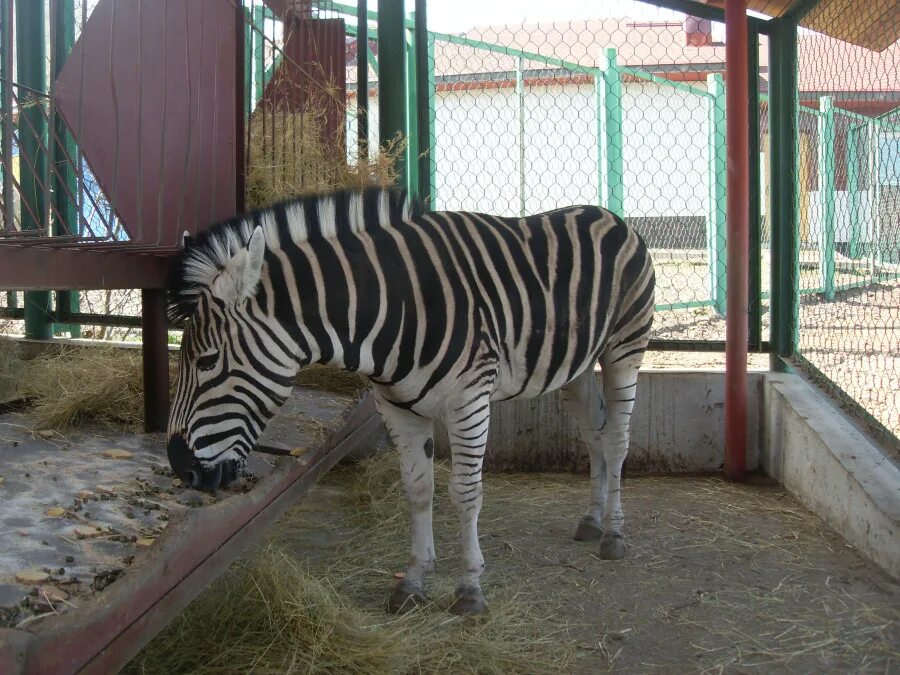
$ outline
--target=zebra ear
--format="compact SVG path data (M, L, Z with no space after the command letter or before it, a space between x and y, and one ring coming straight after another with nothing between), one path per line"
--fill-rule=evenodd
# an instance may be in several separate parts
M250 238L246 247L242 248L226 262L222 270L213 282L212 287L212 294L227 304L237 304L252 294L255 290L259 282L265 251L265 238L262 228L257 226Z

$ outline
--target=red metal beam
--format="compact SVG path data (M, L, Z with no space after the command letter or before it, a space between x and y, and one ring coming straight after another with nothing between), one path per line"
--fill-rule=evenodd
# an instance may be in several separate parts
M66 290L163 288L170 257L176 249L164 249L133 251L119 244L115 248L97 244L84 245L70 248L27 244L0 244L0 290Z
M747 101L749 97L748 56L748 25L746 13L746 0L725 0L726 33L726 71L728 82L726 90L727 182L727 294L726 319L725 475L728 480L739 481L745 478L745 459L747 447L747 360L748 338L749 212L749 125Z

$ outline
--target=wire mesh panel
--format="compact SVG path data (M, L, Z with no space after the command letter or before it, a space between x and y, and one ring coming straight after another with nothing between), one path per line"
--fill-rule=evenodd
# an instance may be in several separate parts
M431 196L434 208L474 210L512 216L531 214L572 204L602 204L621 215L647 239L657 267L659 317L654 328L654 337L700 342L724 339L725 279L725 135L723 26L692 17L642 7L641 18L616 17L586 20L475 27L460 34L432 33L434 96L432 104L434 177Z
M874 425L896 437L900 432L900 191L900 44L878 34L873 42L890 45L878 52L806 30L798 34L799 130L799 182L798 189L799 257L796 282L800 292L799 351L805 366L866 411ZM832 15L820 12L815 21L831 34L860 35L873 29L864 24L866 15L835 11ZM893 31L895 27L883 22L878 31Z

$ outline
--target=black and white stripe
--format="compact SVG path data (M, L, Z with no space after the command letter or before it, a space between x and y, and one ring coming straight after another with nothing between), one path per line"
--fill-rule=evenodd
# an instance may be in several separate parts
M442 420L450 434L454 468L451 492L463 515L464 570L460 598L479 598L478 581L482 566L475 525L481 502L481 466L492 400L530 397L561 388L591 449L594 469L592 507L579 526L580 538L602 537L601 548L615 558L622 548L618 477L627 444L638 369L649 338L654 306L654 273L646 244L617 216L596 206L574 206L524 218L504 218L469 212L421 212L399 192L369 188L293 200L217 225L189 242L171 269L170 318L190 320L183 339L182 366L168 430L182 438L203 465L244 458L286 395L298 367L312 362L329 364L368 375L373 382L378 406L401 453L406 488L413 511L413 552L407 577L398 593L414 598L434 557L430 523L431 477L432 420ZM592 373L598 361L605 374L602 394Z

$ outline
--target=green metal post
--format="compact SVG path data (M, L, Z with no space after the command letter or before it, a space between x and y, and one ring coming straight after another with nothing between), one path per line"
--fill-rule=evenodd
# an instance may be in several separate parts
M759 61L759 32L752 24L748 29L748 119L750 127L749 140L749 179L750 201L748 231L748 253L749 257L748 278L748 346L750 350L756 352L760 351L762 342L761 303L762 299L761 276L762 271L761 230L762 196L763 186L761 171L760 150L761 136L760 132Z
M709 149L707 219L707 244L710 296L715 311L720 315L725 315L727 302L726 293L727 286L726 279L726 183L727 179L726 146L725 89L722 74L712 74L707 77L708 92L712 95L708 100L708 145Z
M20 180L22 205L21 222L23 231L46 228L47 197L44 181L46 177L47 124L44 109L45 99L24 88L20 92L20 109L19 132L21 160L20 165ZM32 0L16 0L16 60L19 84L38 92L47 92L46 3ZM50 291L31 291L25 293L25 335L33 339L48 339L52 337L52 325L50 319Z
M847 153L848 181L847 187L849 204L850 233L849 238L849 255L851 259L858 259L859 255L860 224L859 203L859 180L858 167L859 157L857 149L857 145L859 134L857 125L850 125L847 136Z
M436 168L437 164L436 143L437 138L436 119L436 103L437 105L435 66L435 40L429 32L427 48L427 100L429 120L428 135L429 190L430 194L429 204L431 209L436 209L437 199L437 191Z
M253 21L255 30L253 32L254 48L253 55L254 99L254 104L262 99L265 83L265 42L264 38L265 30L265 6L253 7Z
M873 120L870 124L871 151L872 159L870 174L870 185L873 196L871 208L871 214L873 226L872 243L872 260L871 264L874 280L878 277L879 267L883 262L882 221L881 212L881 182L880 178L881 154L879 124Z
M379 72L378 84L379 90L379 142L383 146L392 142L408 140L406 121L407 114L405 98L406 94L405 73L406 46L404 20L404 0L378 0ZM401 157L397 166L398 183L402 185L407 183L407 172L406 163Z
M599 172L598 179L598 189L601 205L620 216L624 216L624 175L622 154L623 148L621 71L617 61L617 51L613 48L605 48L601 54L595 84L597 103L599 154L598 159Z
M523 217L526 215L526 189L525 146L525 98L524 75L524 61L522 57L518 57L516 61L516 84L517 116L518 124L517 135L518 157L518 182L519 204L519 215Z
M244 52L244 83L245 113L248 119L252 112L254 104L253 83L253 51L255 31L252 22L252 15L249 9L245 7L243 10L245 19L244 30L244 37L245 41Z
M422 143L418 133L417 94L416 38L414 29L408 27L405 31L406 41L406 93L405 97L406 117L406 123L408 131L407 158L407 189L410 195L419 196L419 157L423 150Z
M820 206L822 216L821 229L818 240L819 248L820 285L827 300L833 300L835 295L835 126L834 107L832 97L821 97L820 104L821 115L818 121L818 182Z
M794 356L798 344L799 282L799 271L797 215L797 82L797 22L790 17L771 21L769 45L770 93L770 157L771 203L770 214L772 250L771 259L771 327L772 369L779 370L786 368L783 360Z
M75 196L78 192L76 176L72 164L77 156L76 145L59 113L54 113L53 174L53 199L56 222L55 235L77 234L78 228L78 212ZM59 75L74 45L75 6L73 0L56 0L55 7L54 54L53 65L54 77ZM59 313L78 313L80 309L80 300L78 291L58 291L56 295L56 305ZM81 325L64 323L53 325L54 333L67 332L73 337L81 337Z

